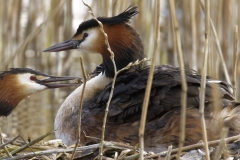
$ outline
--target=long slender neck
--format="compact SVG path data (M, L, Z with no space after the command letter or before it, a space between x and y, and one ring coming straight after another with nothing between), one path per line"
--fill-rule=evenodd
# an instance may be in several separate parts
M0 80L0 117L3 116L8 116L12 111L18 104L21 100L28 96L22 92L21 86L18 86L18 82L14 80L16 80L17 79L13 76L15 75L7 75L1 79Z
M10 90L8 90L9 92L7 94L3 93L1 89L0 90L1 94L0 99L0 117L3 116L8 116L18 104L21 100L25 98L25 97L22 96L18 94L15 94L14 91ZM0 86L1 88L1 84ZM10 92L11 91L13 92Z
M130 26L126 24L122 25L110 26L104 26L104 28L107 34L108 34L110 46L112 50L114 53L114 57L117 70L119 70L123 68L129 64L131 62L135 62L136 60L140 60L144 58L144 48L140 37L138 33ZM102 54L103 60L103 72L104 70L106 76L112 78L114 75L114 71L113 64L110 58L110 53L105 49ZM139 68L141 66L137 66L137 67L131 69Z

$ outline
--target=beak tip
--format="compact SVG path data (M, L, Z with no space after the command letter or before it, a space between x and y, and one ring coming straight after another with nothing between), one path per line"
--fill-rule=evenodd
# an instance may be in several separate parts
M45 52L57 52L62 50L57 50L55 47L55 49L51 47L49 48L48 48L42 51Z
M73 49L77 49L77 45L78 46L80 42L78 41L69 40L64 42L63 42L52 46L42 51L45 52L56 52L68 50Z

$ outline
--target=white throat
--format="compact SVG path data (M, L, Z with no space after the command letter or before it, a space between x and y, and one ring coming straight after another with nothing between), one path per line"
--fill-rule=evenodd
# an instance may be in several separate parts
M77 112L76 111L79 107L80 103L80 99L83 88L83 85L81 85L70 94L63 103L59 109L56 116L54 126L56 138L62 139L63 143L70 145L76 143L72 141L71 134L73 133L69 133L67 132L72 132L77 129L71 128L71 124L73 121L77 122L78 120L69 119L73 113ZM93 78L86 83L86 87L85 87L83 103L87 101L98 92L102 91L112 80L111 78L107 78L104 74L100 73L99 75ZM71 118L76 118L75 116Z

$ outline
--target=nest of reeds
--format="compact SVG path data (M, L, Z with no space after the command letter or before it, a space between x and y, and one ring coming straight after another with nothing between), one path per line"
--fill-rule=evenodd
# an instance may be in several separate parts
M99 150L99 144L95 144L86 146L77 146L76 149L74 145L69 147L63 144L61 140L57 139L46 141L42 140L54 132L50 132L46 134L33 140L28 142L24 141L22 137L18 136L12 139L2 137L2 142L3 142L0 146L0 159L15 160L21 159L42 160L57 159L62 160L66 159L83 160L100 159ZM224 139L208 142L210 157L212 159L236 159L240 158L239 150L240 148L240 140L239 142L240 135ZM102 159L109 160L137 160L140 156L138 146L131 146L127 144L116 142L111 142L105 141L103 147L103 152ZM198 143L193 145L183 147L182 152L180 157L185 160L196 159L206 159L206 155L204 149L204 145L202 141ZM161 160L176 159L179 148L172 148L170 145L168 149L169 150L158 153L148 152L144 152L144 159Z

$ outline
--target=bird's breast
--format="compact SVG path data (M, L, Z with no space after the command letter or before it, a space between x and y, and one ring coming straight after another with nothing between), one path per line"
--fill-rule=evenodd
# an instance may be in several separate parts
M76 139L77 135L76 131L77 132L78 113L80 102L80 98L83 91L83 85L81 85L70 94L63 103L59 109L56 116L55 120L54 127L56 131L56 138L59 138L63 140L63 143L70 144L72 140ZM83 105L87 103L90 99L94 98L99 92L103 90L104 87L110 83L112 79L106 77L104 74L100 73L99 75L93 78L86 83L86 88L85 86L84 94Z

